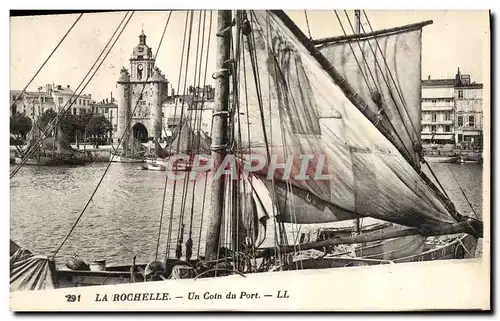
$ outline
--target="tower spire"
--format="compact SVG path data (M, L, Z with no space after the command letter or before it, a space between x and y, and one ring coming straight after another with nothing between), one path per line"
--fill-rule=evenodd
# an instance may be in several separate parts
M141 34L139 36L139 44L142 45L146 45L146 35L144 34L143 27L141 30Z

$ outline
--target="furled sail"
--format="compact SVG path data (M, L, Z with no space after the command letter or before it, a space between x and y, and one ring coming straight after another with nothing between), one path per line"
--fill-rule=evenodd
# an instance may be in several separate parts
M133 137L133 135L130 135L130 137L128 140L128 150L132 152L130 153L134 156L138 155L142 155L146 153L148 149L142 143L141 144L137 138Z
M251 127L247 137L242 137L242 141L261 143L267 139L272 162L268 162L260 171L260 175L268 175L289 185L285 197L299 197L294 188L305 191L304 200L313 206L311 199L332 206L301 212L289 207L285 211L293 211L293 215L283 215L282 221L300 223L322 223L367 216L407 226L433 226L441 224L451 224L455 222L446 207L395 147L353 104L341 89L275 13L262 11L250 11L247 16L251 26L251 33L245 40L245 49L242 55L248 65L253 59L256 72L260 75L257 85L248 86L248 90L240 93L240 104L244 105L248 99L249 109L248 122L242 119L242 128ZM268 148L253 148L251 153L267 157ZM248 84L255 84L254 71L240 76L245 77ZM286 163L292 166L285 168L271 168L270 163ZM261 107L266 115L265 124L261 123ZM304 157L311 157L308 166L302 166ZM309 175L309 179L301 179L304 174ZM259 99L257 87L261 94Z
M188 121L186 119L175 134L175 138L168 144L169 145L165 148L173 153L190 153L194 152L205 153L210 153L211 139L205 134L200 130L194 130Z
M35 290L54 289L56 282L55 273L56 273L54 261L46 257L34 255L25 249L18 246L11 240L10 275L10 291ZM12 249L14 245L15 250Z
M43 142L44 148L48 149L49 151L54 150L57 155L73 155L78 152L74 149L73 149L69 141L63 131L59 124L56 131L55 136L45 138Z
M38 126L38 122L34 122L30 131L28 134L27 139L26 138L27 143L24 147L23 145L22 151L23 153L27 153L36 143L38 140L40 136L40 129Z
M274 239L273 235L269 235L267 225L268 220L274 218L274 214L276 210L273 205L271 196L262 179L250 173L249 175L241 175L239 180L229 179L225 180L225 187L226 199L236 198L235 205L230 202L225 202L224 207L226 217L231 218L225 220L225 227L221 229L221 238L226 240L225 243L237 243L240 250L244 245L248 246L253 245L256 247L262 246L265 240L269 244L274 244ZM225 235L228 231L232 235Z
M313 42L336 69L355 89L374 113L380 113L380 125L385 127L396 139L395 143L401 148L406 150L416 166L420 165L421 100L421 67L422 27L433 22L429 21L396 28L378 31L368 34L359 34L332 38L318 39Z

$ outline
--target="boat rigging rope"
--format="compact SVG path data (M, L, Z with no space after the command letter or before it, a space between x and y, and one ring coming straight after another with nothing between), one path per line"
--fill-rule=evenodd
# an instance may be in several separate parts
M200 55L200 58L197 83L195 87L194 99L195 111L195 133L198 129L198 136L194 138L197 140L193 145L196 145L196 154L198 155L200 151L201 129L201 120L202 116L200 111L199 121L198 118L198 109L203 108L204 99L205 83L203 87L201 107L198 106L199 87L201 83L201 78L205 38L206 14L206 9L203 13L203 26L201 38L202 37L201 52L198 51L198 44L197 46L197 61ZM189 261L192 255L192 249L193 243L192 238L195 197L196 178L193 183L192 195L191 200L191 208L189 230L188 239L186 242L186 261ZM201 16L201 12L200 15L198 30L198 43L199 43L200 32ZM206 71L204 81L206 83ZM203 213L203 208L201 210Z
M189 180L189 175L185 175L184 180L183 191L182 189L181 206L179 216L179 222L177 232L177 239L176 256L179 260L182 255L182 246L184 233L184 220L187 197L187 193ZM188 41L187 53L186 68L184 78L184 96L186 90L189 65L189 58L191 46L193 21L194 15L194 11L191 11L189 32ZM181 116L183 123L188 125L188 129L192 129L191 126L191 114L185 117ZM177 142L177 152L180 152L180 145L181 141L180 138ZM190 147L191 137L188 136L188 150ZM196 77L196 65L198 57L196 57L195 70L195 79ZM184 107L181 112L184 113ZM184 118L187 118L187 121L184 121ZM187 107L189 109L189 103ZM199 37L198 40L199 43Z
M87 78L92 72L93 68L98 64L99 64L82 89L80 91L79 95L83 92L94 76L110 52L116 42L117 38L112 44L105 56L100 62L99 61L102 56L106 51L111 43L116 34L121 27L123 23L127 18L127 15L131 12L127 12L119 24L103 49L87 73L84 77L62 109L50 123L46 126L45 130L40 133L40 135L35 143L31 145L30 149L26 152L24 157L19 165L12 171L10 175L11 180L24 165L25 165L29 158L34 152L46 137L45 136L50 132L54 130L54 126L58 123L59 119L65 116L67 112L71 109L76 100L73 99Z
M271 158L269 143L265 126L264 112L263 108L262 97L262 93L260 83L260 79L259 70L257 67L257 61L255 45L255 36L253 31L247 36L248 44L248 48L252 69L259 108L260 113L260 120L262 127L267 156L267 161L270 162ZM281 258L281 250L278 244L278 237L276 225L276 220L273 218L274 228L275 240L274 244L279 257ZM255 28L252 26L256 23L253 21L257 19L253 11L250 11L251 15L250 22L251 30L255 30L259 31L259 28ZM276 199L274 191L274 176L272 182L271 197L274 205L276 203ZM276 216L274 211L275 209L273 205L273 216ZM280 236L279 240L281 240L281 232ZM280 228L278 225L278 231Z
M398 114L401 119L403 126L407 134L409 139L413 142L412 137L404 121L403 115L402 115L397 103L393 95L392 94L391 87L377 58L377 55L371 44L368 39L367 43L374 57L375 64L378 68L385 84L389 92L391 98L396 108L395 108ZM404 109L412 127L415 137L420 137L420 133L417 133L410 116L405 105L405 102L395 82L394 81L394 85L403 105L403 109ZM352 29L351 22L346 10L344 10L346 16ZM374 36L373 38L379 47L377 38ZM362 31L365 32L364 27L360 24ZM381 52L382 57L384 57L382 50ZM387 70L389 70L387 63L386 65Z
M292 226L292 241L298 233L296 229L297 216L295 204L295 200L292 196L289 203L287 199L289 195L293 195L293 186L289 180L286 181L287 192L285 195L285 204L288 204ZM277 57L277 54L269 43L270 35L269 12L267 12L266 19L267 30L266 31L266 41L267 51L272 53L274 57ZM284 122L280 122L281 141L283 149L284 158L288 160L287 143L285 137ZM279 221L278 222L280 229L280 241L281 245L288 245L287 234L283 223ZM272 124L271 109L272 111L271 102L271 77L268 72L269 110L270 129ZM278 64L278 62L275 58L274 62L274 74L285 75ZM293 244L294 253L300 252L300 243L297 248L295 241ZM281 110L282 109L278 108L279 119L282 119ZM295 262L296 271L299 269L298 262ZM300 261L300 268L303 269L302 261ZM274 189L274 179L273 181L273 191ZM279 215L274 215L275 217L279 217ZM280 264L280 268L282 269L282 264Z
M384 54L376 37L373 36L383 59L389 75L403 105L403 108L410 121L414 133L415 133L416 137L420 137L420 133L417 132L412 121L408 111L406 103L398 87L390 69ZM429 170L439 186L446 197L451 203L451 201L441 183L430 166L422 156L422 162L426 164ZM363 10L364 15L371 31L373 33L374 31L365 10ZM365 28L361 25L363 31L365 34ZM396 108L398 112L399 114L399 108ZM379 64L380 71L382 69ZM392 122L390 122L390 123L393 128ZM393 100L397 107L395 100ZM401 119L402 119L401 113L400 115Z
M98 190L112 163L112 161L118 150L118 148L112 156L111 156L107 166L97 185L83 209L75 222L69 232L60 245L56 250L50 259L54 259L57 254L62 247L68 239L82 217ZM118 40L128 24L135 12L134 10L129 16L126 22L104 58L101 63L102 64ZM120 142L128 134L131 118L126 129L120 138ZM144 91L147 82L151 76L151 73L147 78L142 88L140 95L142 95ZM139 99L131 113L133 114L137 108L139 104ZM160 49L159 45L153 59L156 59ZM161 43L165 33L163 33L159 43ZM166 24L168 25L168 19ZM101 66L99 65L97 69Z
M312 36L311 32L308 18L307 14L307 10L304 10L304 12L307 28L309 36L310 41L311 40L313 39Z
M410 121L413 131L417 136L415 137L420 137L420 133L418 133L412 121L408 111L406 102L403 97L399 87L398 87L390 69L387 62L386 58L376 37L374 36L375 41L380 52L387 70L390 77L398 95L403 105L405 111ZM364 9L363 11L364 15L371 31L373 33L374 31L372 27L368 17ZM362 27L364 34L365 32L364 28L361 24L361 29Z
M186 35L188 20L189 22L189 36L185 37L185 41L183 45L183 53L184 55L185 42L187 41L186 59L186 63L184 75L184 82L183 89L182 102L181 106L179 138L182 133L183 128L184 124L184 109L187 84L187 77L189 65L190 50L191 44L191 38L193 22L193 11L190 11L189 14L186 14L185 35ZM174 180L172 196L172 200L170 206L170 218L167 243L167 248L166 253L168 258L170 254L170 250L172 231L172 225L173 213L175 201L175 195L177 187L177 180ZM181 139L177 139L176 151L179 152ZM180 230L181 224L181 220L179 220L178 239L179 237ZM181 68L179 78L179 85L182 75L182 70ZM177 110L177 102L176 104L175 113ZM168 179L168 173L165 178ZM171 144L170 149L173 148Z
M202 210L200 224L198 240L197 253L197 257L200 258L200 250L202 231L204 214L205 210L204 210L206 198L207 185L208 181L208 171L205 176L204 188L203 199L201 208ZM210 43L212 27L212 11L210 11L209 27L207 43L206 60L204 74L204 84L203 88L207 87L206 86L206 79L208 63ZM205 96L205 94L202 99L202 109L203 105ZM212 137L212 132L210 132L210 137ZM213 128L210 126L210 130ZM201 118L200 121L201 123Z
M245 95L245 113L247 125L247 135L248 155L252 155L251 137L250 124L249 107L248 96L248 90L246 65L245 44L244 38L243 36L245 31L243 26L242 31L241 47L242 46L241 52L243 53L241 57L243 65L243 77L244 81L243 83ZM255 246L252 247L253 261L255 266L257 266L255 255ZM255 228L252 224L250 227L250 231L253 236L254 228ZM253 176L249 179L251 186L253 181ZM242 25L244 25L245 21L242 21ZM241 84L241 81L237 82Z
M462 193L462 194L467 202L473 213L476 217L476 218L480 220L480 218L475 210L469 200L457 179L454 173L450 164L448 162L448 167L457 185Z
M187 117L187 123L192 131L187 132L193 135L196 131L196 118L197 114L196 110L197 106L197 93L199 85L196 81L198 74L198 72L201 73L201 59L198 67L198 59L200 55L199 50L201 23L201 10L199 13L197 37L195 55L196 57L194 69L194 88L190 86L194 91L189 93L192 95L191 106L188 103L187 109L190 111ZM182 246L184 234L184 219L186 207L186 203L188 198L189 181L190 181L189 175L185 175L180 215L180 221L179 225L183 228L178 230L178 238L176 252L176 256L179 260L182 256ZM193 156L194 137L190 134L188 137L188 148L187 152L189 153L190 159L187 166L192 166ZM192 254L192 240L190 236L186 243L186 260L189 260ZM194 209L194 183L193 185L193 189L191 205L190 235L192 230L192 221ZM195 107L195 118L194 120L195 126L193 126L193 112L189 109ZM186 77L187 79L187 72Z
M38 70L33 76L28 83L23 89L17 96L14 101L11 105L11 109L13 108L20 98L25 93L27 89L36 77L46 64L55 52L66 38L84 14L85 13L81 13L60 40L56 46L49 55Z
M363 69L357 57L353 47L352 46L351 41L348 37L348 43L354 58L358 66L360 72L367 86L370 91L373 91L369 82L363 71ZM372 80L375 87L375 89L379 90L377 86L377 82L376 82L366 58L359 42L357 42L359 49L367 68ZM347 36L347 33L339 16L336 10L334 10L334 12L341 28L345 36ZM351 28L354 32L354 30L351 24Z
M187 11L186 15L185 24L184 30L183 43L181 51L181 61L179 69L179 73L177 86L178 90L178 97L180 96L179 93L180 86L182 75L182 70L184 62L185 46L187 31L188 18L189 16ZM166 258L168 258L170 254L170 247L172 227L173 217L173 210L170 211L169 222L167 239L166 252ZM165 181L163 193L162 206L162 211L161 216L162 218L165 207L166 192L168 180L168 171L165 177ZM174 184L172 194L172 203L171 207L173 207L174 200L176 188L176 180L174 180ZM174 120L177 116L177 111L179 99L175 99L174 95L175 102L174 113ZM180 131L182 128L182 112L181 115L181 122L177 129L179 129L177 135L180 135ZM171 154L172 150L173 141L171 141L169 145L169 154ZM182 108L184 103L182 103Z
M159 230L158 235L156 248L155 255L155 261L157 260L158 252L159 248L161 231L162 227L163 215L163 211L161 211L160 219L159 224ZM160 48L164 36L171 17L172 11L170 11L168 16L167 21L163 30L163 31L158 48Z

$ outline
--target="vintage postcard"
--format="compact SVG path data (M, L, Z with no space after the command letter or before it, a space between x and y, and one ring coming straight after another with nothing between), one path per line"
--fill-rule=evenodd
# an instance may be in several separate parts
M490 310L490 11L384 11L360 10L193 10L74 12L10 12L10 310L15 311L369 311Z

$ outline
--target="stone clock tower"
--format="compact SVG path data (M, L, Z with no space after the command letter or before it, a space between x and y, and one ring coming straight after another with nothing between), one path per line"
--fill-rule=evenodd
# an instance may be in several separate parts
M118 93L118 119L117 130L115 140L120 139L129 125L129 132L136 138L145 143L149 139L160 139L162 131L162 102L167 98L168 92L167 88L168 82L165 77L155 65L155 60L151 49L146 43L146 35L142 31L139 37L139 43L133 50L130 60L130 72L123 68L117 83Z

